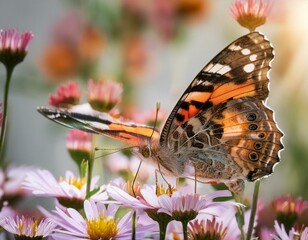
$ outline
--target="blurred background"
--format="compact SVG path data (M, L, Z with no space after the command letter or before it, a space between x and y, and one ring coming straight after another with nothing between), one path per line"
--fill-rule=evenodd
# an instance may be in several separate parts
M122 83L124 87L124 98L121 109L125 117L131 118L134 112L148 112L155 107L156 102L160 102L162 108L167 112L171 111L178 99L199 70L230 42L248 32L231 17L230 10L231 0L218 1L210 0L115 0L111 1L95 0L90 1L48 0L43 1L33 0L22 1L14 0L1 0L0 15L0 29L16 27L20 32L31 30L34 34L25 62L16 68L12 81L9 105L9 118L7 150L7 160L15 165L29 165L51 170L56 176L63 175L66 169L77 171L65 148L67 129L47 120L36 112L36 106L47 106L49 94L54 93L59 85L69 80L77 81L82 86L84 99L86 95L88 78L114 80ZM304 0L278 0L274 6L270 17L265 25L259 29L270 39L274 46L276 54L271 73L270 94L268 104L275 112L275 116L279 126L285 134L283 141L285 149L281 154L281 163L276 165L274 173L261 184L261 197L267 201L278 195L287 193L308 198L308 113L307 109L308 87L307 61L308 57L308 27L307 20L308 2ZM5 69L0 65L0 80L1 98L4 85ZM252 188L252 184L248 184L248 193Z

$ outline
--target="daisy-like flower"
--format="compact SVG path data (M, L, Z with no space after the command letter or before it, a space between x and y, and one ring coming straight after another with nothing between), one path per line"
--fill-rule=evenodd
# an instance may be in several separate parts
M49 105L56 107L67 108L71 107L72 105L76 105L79 103L81 95L81 91L77 83L71 81L66 84L63 84L57 88L57 93L55 94L50 94L49 99Z
M223 205L224 203L229 204L229 202L214 202L213 199L220 197L229 197L231 196L230 192L226 190L216 191L212 193L203 196L196 193L189 194L178 191L174 193L170 196L166 194L162 195L157 199L161 207L158 212L164 212L169 215L173 217L173 219L180 221L189 221L193 219L203 210L207 208L214 207L218 205Z
M30 193L29 192L22 188L22 184L25 178L28 171L32 170L32 168L24 166L9 166L5 169L1 169L0 172L0 196L2 197L1 201L6 201L11 204L11 203L19 200L25 196L26 196Z
M274 229L275 227L276 234L274 234L271 236L273 240L292 240L296 239L301 240L307 240L308 238L308 227L304 227L298 231L293 228L288 232L286 230L284 225L283 224L279 225L280 224L276 221L275 220Z
M13 29L9 29L3 30L1 28L0 33L0 62L2 62L7 68L8 66L11 68L23 61L27 53L27 49L30 42L34 35L30 32L25 32L20 35L17 30Z
M272 206L276 214L277 219L279 223L283 223L287 230L290 230L296 221L300 216L308 207L308 202L304 200L300 197L294 200L290 195L286 196L282 196L277 198L273 201Z
M191 220L197 217L197 215L206 209L207 210L221 206L232 206L237 205L233 202L213 202L213 199L220 197L227 197L231 195L229 191L219 191L203 196L192 193L182 193L173 189L153 186L144 185L139 191L136 198L130 195L115 184L111 184L107 186L107 192L110 197L128 207L140 210L144 210L148 215L152 219L160 224L160 232L165 231L167 226L170 221L175 220L187 223Z
M114 108L114 106L118 104L121 100L121 95L123 90L121 84L115 82L109 81L99 80L101 81L95 81L91 79L90 79L88 83L88 101L93 109L94 109L101 112L107 112Z
M14 234L16 240L21 239L19 240L26 239L32 239L39 240L49 236L55 229L57 225L53 220L49 218L45 218L41 220L35 219L33 217L15 216L17 217L9 216L5 216L7 217L2 217L0 220L0 224L2 228L3 228L7 231L13 234Z
M69 208L65 212L59 208L56 208L55 214L56 214L55 218L60 228L52 237L57 240L64 239L68 240L72 239L76 240L81 239L97 240L124 239L131 239L132 233L132 213L130 212L123 216L119 221L114 217L119 207L114 204L109 204L107 208L105 206L102 202L95 202L86 200L84 203L84 208L85 218L77 211L75 209ZM136 239L142 239L148 232L146 231L153 226L140 226L137 220L136 229Z
M81 178L77 177L70 171L66 171L65 178L60 178L59 182L55 178L49 171L45 170L37 170L28 173L23 184L24 188L30 190L33 194L37 196L48 197L53 197L57 199L62 206L68 207L72 207L77 209L81 209L86 198L86 188L87 182L85 178ZM89 198L95 201L103 201L109 199L105 191L105 186L97 187L97 183L99 179L99 175L92 178L90 192L97 188L99 190Z
M189 230L188 228L189 234L189 239L194 240L205 239L209 239L222 240L226 237L227 228L223 226L223 223L218 221L214 216L211 220L207 219L208 220L200 220L202 221L196 220L192 222L189 222Z
M83 160L90 160L91 158L93 148L92 135L92 134L84 132L80 130L76 129L70 129L66 139L66 146L69 153L72 158L76 163L79 168Z
M231 6L231 13L234 19L242 26L246 28L250 31L252 32L253 31L258 27L264 24L265 24L267 18L270 12L271 8L272 5L270 1L264 0L235 0Z

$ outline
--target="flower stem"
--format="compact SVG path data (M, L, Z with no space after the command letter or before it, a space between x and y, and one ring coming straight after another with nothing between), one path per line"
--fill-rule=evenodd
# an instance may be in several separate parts
M163 222L157 222L159 223L160 237L159 239L161 240L165 240L167 227L168 223L167 225L166 223L162 221Z
M132 240L135 240L136 238L136 211L134 211L132 218Z
M245 224L244 213L245 211L243 206L238 206L238 210L236 214L236 218L239 229L241 233L241 238L239 239L243 240L245 239L244 224ZM236 202L241 203L242 203L242 199L240 195L236 194L234 194L234 198Z
M260 180L257 180L255 183L253 197L253 199L251 211L249 222L248 229L247 233L246 240L250 240L252 236L252 233L254 225L255 218L257 206L258 197L260 185Z
M184 239L183 237L184 240L188 240L188 233L187 228L188 222L186 221L182 221L183 235Z
M0 143L0 165L3 166L4 162L4 141L5 137L7 120L8 102L9 90L11 77L14 69L14 66L6 66L6 75L7 73L6 79L4 93L3 109L2 122L1 130Z
M86 197L89 194L91 186L92 173L94 161L94 148L91 152L90 157L87 162L88 162L88 167L87 178L86 193ZM92 137L93 139L93 134Z

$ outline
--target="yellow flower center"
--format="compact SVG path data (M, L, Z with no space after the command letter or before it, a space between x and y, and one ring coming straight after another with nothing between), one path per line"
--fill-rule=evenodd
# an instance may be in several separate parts
M86 220L88 234L91 240L107 240L111 239L117 235L118 231L117 224L113 218L109 217L105 218L103 214L96 219L88 220Z
M24 219L19 219L18 223L18 227L20 236L24 235L24 226L25 222ZM38 220L35 220L32 224L32 230L31 232L32 236L36 236L38 223ZM29 225L28 227L30 227Z
M168 188L166 188L162 185L156 185L156 195L158 196L162 196L160 195L166 194L170 196L170 198L175 191L176 193L176 188L171 186L172 185L168 185Z
M66 180L65 181L63 177L60 177L59 182L66 181L67 183L76 187L79 189L81 189L84 184L86 184L87 179L85 178L77 178L71 177Z

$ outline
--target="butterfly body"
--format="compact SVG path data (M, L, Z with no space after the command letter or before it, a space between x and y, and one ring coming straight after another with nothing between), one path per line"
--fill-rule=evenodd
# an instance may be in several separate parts
M283 147L281 141L283 135L277 126L273 115L273 111L264 105L269 93L268 89L270 64L274 56L271 44L263 35L257 32L253 32L239 38L229 45L210 61L197 75L181 97L169 116L161 132L151 127L130 123L121 122L97 112L85 113L77 109L67 110L42 108L38 109L40 113L52 120L69 127L77 128L86 131L106 135L137 147L143 157L157 162L163 173L167 172L177 176L194 176L202 180L226 183L232 192L241 192L245 180L254 181L272 173L274 165L279 162L279 152Z

